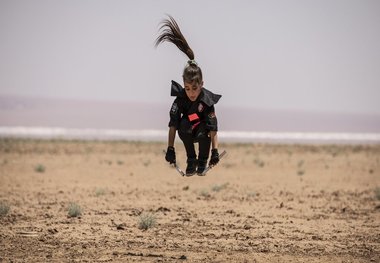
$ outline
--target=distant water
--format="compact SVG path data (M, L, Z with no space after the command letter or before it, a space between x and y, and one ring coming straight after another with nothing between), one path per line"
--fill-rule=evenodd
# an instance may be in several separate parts
M154 104L141 102L116 102L64 99L19 97L15 96L0 96L0 127L61 127L70 128L69 132L57 129L47 133L54 134L60 133L65 136L74 133L84 134L82 130L86 130L85 134L109 134L103 130L112 130L111 133L129 137L132 136L130 130L135 131L139 136L141 130L160 130L165 129L169 121L169 108L172 102L171 98L167 103ZM269 110L250 108L241 108L237 106L225 106L222 101L217 104L216 112L220 131L228 131L226 137L243 138L248 139L282 137L278 132L285 133L291 132L291 137L304 138L294 134L299 132L306 133L310 132L319 134L312 137L326 137L326 133L353 133L357 134L380 133L380 115L364 114L321 112L311 112L299 110ZM244 133L228 132L230 131L245 131ZM150 136L151 132L147 132L143 137ZM250 131L261 132L252 134ZM74 129L82 129L78 132ZM267 131L275 132L268 134ZM95 131L87 129L95 129Z
M50 139L70 139L93 140L127 140L150 141L167 141L168 130L134 130L112 129L83 129L52 127L0 127L0 137L5 138L27 138ZM337 133L315 132L266 132L244 131L220 131L218 134L220 142L256 142L279 143L328 143L351 144L357 144L361 143L370 144L380 144L380 133Z
M122 140L167 141L167 126L169 119L169 106L171 102L160 104L152 104L140 102L116 102L64 99L0 96L0 137L34 138L49 139ZM380 115L309 112L292 110L263 110L251 108L227 107L220 103L217 108L218 124L220 130L219 137L221 142L253 142L286 143L341 143L352 144L363 143L380 144Z

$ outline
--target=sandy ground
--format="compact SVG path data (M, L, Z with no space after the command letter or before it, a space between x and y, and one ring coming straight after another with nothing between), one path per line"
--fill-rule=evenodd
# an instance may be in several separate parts
M224 262L380 262L380 146L317 146L238 144L221 144L220 149L228 150L228 156L205 177L182 177L164 161L162 150L166 148L164 143L43 141L0 139L0 205L10 207L9 212L0 217L0 262ZM70 202L80 206L82 214L77 217L68 217ZM155 225L145 230L139 227L144 215L155 221ZM176 146L179 164L185 169L185 158L182 144Z

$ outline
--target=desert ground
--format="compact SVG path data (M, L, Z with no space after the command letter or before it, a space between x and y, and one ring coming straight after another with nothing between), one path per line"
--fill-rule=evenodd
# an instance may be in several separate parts
M380 262L380 145L287 145L265 144L220 144L219 150L227 150L228 155L205 176L182 177L164 159L165 143L155 142L35 140L10 139L1 138L0 146L0 262ZM176 146L178 164L185 170L184 147L179 142Z

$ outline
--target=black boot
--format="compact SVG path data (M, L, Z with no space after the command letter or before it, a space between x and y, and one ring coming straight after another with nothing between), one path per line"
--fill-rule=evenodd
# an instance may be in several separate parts
M197 166L197 159L191 159L193 158L187 160L186 176L191 176L195 174Z
M197 173L198 175L202 175L202 174L205 170L207 166L207 158L206 160L200 159L199 158L198 163Z

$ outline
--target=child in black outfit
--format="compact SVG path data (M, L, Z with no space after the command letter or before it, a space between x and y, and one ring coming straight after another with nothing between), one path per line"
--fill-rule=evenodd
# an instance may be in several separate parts
M189 60L183 72L184 89L178 82L172 81L171 88L171 95L176 97L170 110L170 115L168 141L168 146L165 158L169 163L176 163L176 158L174 146L176 131L183 142L186 150L187 158L186 176L191 176L195 174L201 175L206 168L211 146L212 144L211 157L209 164L211 166L215 165L219 162L218 143L217 133L218 128L214 105L218 102L221 96L213 93L203 87L202 71L194 59L194 54L180 30L175 20L170 15L169 18L164 20L161 27L162 31L156 41L156 46L165 41L173 43L183 52L188 56ZM198 158L195 150L194 143L199 143L199 149Z

